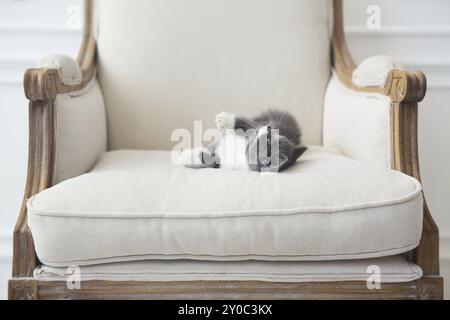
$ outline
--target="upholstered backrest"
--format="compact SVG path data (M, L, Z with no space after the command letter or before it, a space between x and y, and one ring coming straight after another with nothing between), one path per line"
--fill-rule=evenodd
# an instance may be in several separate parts
M98 54L99 64L98 77L106 102L108 125L108 143L110 149L136 148L141 149L169 149L175 144L171 139L171 133L178 128L193 130L195 120L202 120L204 129L214 127L214 115L221 111L250 115L269 108L279 108L291 111L301 122L304 133L304 142L308 144L321 144L322 116L324 93L330 75L329 24L331 1L322 0L99 0L96 5L98 24Z

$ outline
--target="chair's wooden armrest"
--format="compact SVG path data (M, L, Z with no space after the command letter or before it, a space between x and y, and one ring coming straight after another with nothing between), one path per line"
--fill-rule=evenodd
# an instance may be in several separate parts
M80 84L74 85L65 84L60 80L57 69L49 68L37 68L29 69L25 72L24 79L24 88L26 97L31 101L45 101L54 100L58 94L62 94L79 91L85 87L94 76L96 65L95 61L96 47L95 38L89 37L84 40L85 44L84 48L87 50L78 59L79 68L81 69L82 79Z
M54 120L55 115L53 107L53 100L45 100L43 101L31 101L29 108L29 141L28 170L23 202L14 232L13 273L13 277L31 277L34 270L37 264L32 235L27 223L27 216L26 201L33 196L43 190L51 186L53 178L55 146L54 131L55 133Z
M341 83L351 90L359 92L377 93L389 96L393 103L408 102L421 102L425 96L427 88L427 83L425 75L419 71L411 71L395 69L390 70L386 80L384 86L370 86L360 87L354 84L352 79L356 66L346 45L343 31L339 31L342 26L338 23L333 34L332 45L332 60L333 67Z
M379 93L390 97L393 103L408 102L421 102L425 96L427 87L427 83L425 75L419 71L409 71L394 69L390 71L387 78L384 86L375 86L359 87L354 84L352 79L356 66L348 49L346 42L343 23L343 8L342 0L334 0L334 22L332 38L332 65L340 81L348 88L355 91L374 93Z
M426 93L427 87L427 83L425 75L419 71L391 70L389 73L386 83L383 89L385 95L390 96L392 103L407 102L421 102L424 98Z
M385 95L389 97L393 103L408 102L421 102L425 96L427 88L427 82L426 77L421 71L413 71L394 69L389 72L386 82L384 86L375 86L357 87L352 81L352 74L355 69L351 67L340 65L339 60L335 60L334 67L339 80L348 88L354 91L372 93L377 93Z
M58 92L57 86L59 82L57 73L57 69L50 69L43 68L39 69L30 69L26 70L24 77L24 87L25 95L29 101L36 101L51 100L55 99Z
M87 0L85 8L85 24L83 40L77 59L77 69L81 71L81 80L77 85L66 84L60 79L57 68L40 68L26 70L24 78L24 88L26 97L30 100L29 109L29 134L28 171L25 192L21 210L14 231L13 277L31 277L38 262L34 248L33 238L27 222L27 216L26 201L33 196L43 190L52 186L54 170L55 146L55 121L54 102L57 95L67 93L79 91L87 85L95 75L96 63L96 41L92 34L92 0Z
M392 168L421 180L419 166L417 125L418 127L418 103L424 99L427 87L426 77L422 72L392 69L389 73L384 86L358 87L352 81L354 71L356 67L346 44L343 23L343 13L342 0L334 0L334 22L332 40L332 65L340 81L348 88L355 91L377 93L390 97L392 103L391 130L391 138ZM431 215L425 201L424 208L424 222L421 242L415 253L415 261L423 270L425 275L439 275L439 233L438 228Z

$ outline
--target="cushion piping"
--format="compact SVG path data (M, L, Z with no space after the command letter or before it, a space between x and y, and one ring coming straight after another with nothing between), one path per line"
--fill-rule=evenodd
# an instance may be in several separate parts
M182 259L216 261L233 261L252 260L275 261L322 261L347 259L361 259L382 257L400 254L414 249L419 245L419 241L417 243L405 245L405 246L374 251L370 251L355 253L320 254L312 255L260 255L256 254L242 255L228 255L224 256L203 254L204 255L176 254L152 254L132 255L114 256L108 257L71 260L52 261L40 260L44 264L57 267L71 265L91 265L105 263L109 263L129 261L150 260L178 260ZM302 258L302 260L297 259Z
M414 178L404 174L407 177L415 184L415 190L408 195L393 200L383 201L376 203L372 203L357 205L350 205L338 207L326 208L306 208L304 207L279 210L275 209L262 209L256 210L213 212L205 212L198 214L194 217L188 215L184 215L179 212L171 212L169 217L162 212L136 212L132 213L122 212L67 212L44 210L39 210L34 206L33 202L39 194L33 197L27 201L27 209L34 215L55 217L87 218L99 219L102 218L128 219L153 218L176 219L201 219L206 218L213 219L218 218L235 217L240 218L258 216L256 217L285 215L285 216L301 214L317 214L321 213L328 214L338 213L366 209L397 205L414 200L420 196L422 191L422 187L419 181Z
M222 272L192 272L186 273L164 272L144 272L134 273L112 272L87 272L83 269L81 274L85 277L81 281L98 280L123 281L143 280L143 278L149 278L144 281L174 281L217 280L221 279L232 280L247 280L275 282L312 282L335 281L367 281L367 273L340 272L326 273L291 273L287 274L272 272L257 272L253 273L237 272L224 273ZM412 262L408 262L409 273L390 272L382 274L381 283L407 282L416 280L422 278L423 270ZM46 282L66 280L70 274L61 274L45 267L47 266L40 266L33 271L33 278ZM157 279L149 280L156 277Z

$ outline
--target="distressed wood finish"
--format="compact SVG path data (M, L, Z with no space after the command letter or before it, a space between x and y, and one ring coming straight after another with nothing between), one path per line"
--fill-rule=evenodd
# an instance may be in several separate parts
M36 266L37 262L32 236L27 223L27 217L26 200L41 191L51 186L53 174L54 152L54 110L52 101L37 101L35 102L30 102L29 111L29 151L28 172L24 197L17 224L14 231L13 262L13 277L21 277L32 276L32 273Z
M406 283L384 284L381 290L368 290L365 282L282 283L221 281L163 282L126 282L90 281L83 282L81 290L67 290L65 282L46 282L32 279L32 273L38 262L34 249L32 236L27 224L25 200L37 193L51 186L54 167L54 132L54 100L57 94L77 91L84 87L95 74L95 58L96 44L92 32L92 0L85 0L86 8L83 40L77 60L83 72L83 83L78 86L67 86L60 82L55 69L31 69L26 72L24 84L26 96L30 101L30 137L28 175L23 205L18 220L14 233L14 247L13 278L9 283L9 299L16 299L270 299L443 299L443 279L439 276L438 231L425 203L423 236L419 248L413 253L414 261L424 269L425 276L420 280ZM397 70L391 71L385 87L374 87L358 88L352 82L352 74L355 66L345 42L343 27L342 0L334 0L334 28L332 40L332 63L340 81L352 90L379 93L390 97L392 102L392 167L420 180L417 144L417 112L418 102L424 98L426 90L426 78L422 73Z
M26 200L52 185L54 166L55 140L55 124L54 101L57 94L77 91L85 87L95 74L95 41L92 35L92 28L91 23L86 23L82 45L78 58L83 74L82 84L75 86L64 85L59 79L57 70L45 68L26 70L24 77L24 88L26 97L30 100L29 109L29 153L27 178L23 201L19 217L14 230L13 263L13 277L31 277L37 263L32 236L27 223ZM92 0L86 0L86 17L92 17Z
M382 284L380 289L368 290L366 282L360 281L301 283L278 283L255 281L199 281L153 282L131 281L86 281L81 283L81 288L72 290L68 289L65 281L40 281L29 279L10 281L9 299L49 300L136 299L169 299L173 300L196 299L224 299L228 300L237 299L243 300L254 299L268 300L327 299L351 299L355 300L370 299L403 299L416 300L425 299L432 300L443 299L443 291L438 289L442 286L442 277L425 277L419 280L403 283L396 283Z
M361 88L354 85L352 81L352 74L356 67L346 45L344 33L342 0L334 0L334 25L332 46L333 50L333 65L341 82L349 88L356 91L371 92L379 93L390 97L392 104L391 134L392 140L392 168L412 176L421 181L418 154L418 134L417 130L418 110L418 102L422 101L426 93L427 84L425 75L421 72L415 71L393 70L389 73L388 78L384 87L369 87ZM414 254L415 261L423 270L426 276L439 276L439 233L438 228L431 215L425 201L424 208L424 217L423 232L421 242Z
M260 300L277 299L367 299L381 298L392 299L416 298L415 282L404 284L387 284L382 286L382 290L368 290L366 282L286 283L252 282L246 281L164 282L129 282L118 284L114 282L101 281L83 282L81 290L67 290L65 282L53 283L54 282L38 283L39 298L50 299L63 297L67 299L184 299L256 299ZM102 291L95 291L100 287ZM340 292L335 292L338 287Z
M8 284L9 284L8 297L11 300L38 300L38 283L36 280L23 278L19 280L10 280Z

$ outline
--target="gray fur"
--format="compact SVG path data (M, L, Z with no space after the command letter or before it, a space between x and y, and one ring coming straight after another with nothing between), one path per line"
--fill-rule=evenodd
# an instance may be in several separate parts
M293 143L295 145L300 145L301 133L299 126L295 118L290 113L282 111L274 110L269 110L266 112L264 112L258 116L252 119L256 124L256 125L260 127L270 125L272 129L279 130L280 136L283 136Z
M247 141L247 159L250 170L257 171L279 172L295 164L297 159L308 149L301 145L301 132L298 123L292 115L283 111L269 110L253 118L236 117L234 130L239 134L245 134ZM202 154L203 164L208 167L216 168L220 168L220 159L214 155L215 144L207 148L208 151ZM258 131L265 127L271 128L270 133L257 136Z

